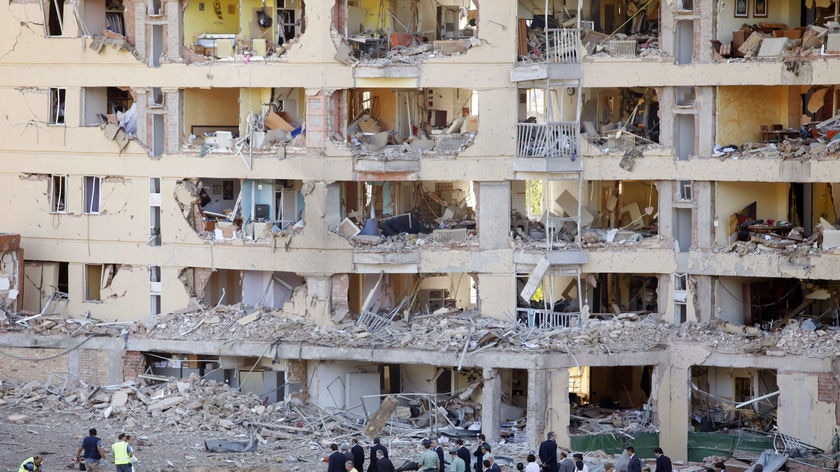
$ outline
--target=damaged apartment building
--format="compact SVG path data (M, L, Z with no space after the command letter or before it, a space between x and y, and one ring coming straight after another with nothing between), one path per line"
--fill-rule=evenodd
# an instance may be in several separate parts
M704 454L697 441L731 437L733 430L776 431L826 450L840 421L840 214L840 2L825 0L63 0L9 0L0 9L1 194L6 210L0 237L0 350L46 360L0 368L3 377L41 379L61 371L89 384L115 384L142 375L184 377L197 374L256 393L268 402L299 401L366 421L389 394L403 406L392 420L446 432L537 444L552 430L565 448L610 450L634 443L646 458L658 443L675 459L696 460Z

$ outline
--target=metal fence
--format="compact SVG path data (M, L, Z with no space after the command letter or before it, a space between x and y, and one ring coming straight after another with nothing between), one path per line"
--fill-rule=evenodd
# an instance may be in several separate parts
M581 321L581 317L580 313L574 313L556 312L552 310L527 308L516 308L517 312L518 318L523 320L528 327L548 328L571 327L580 326Z
M537 157L546 158L564 158L575 159L579 154L578 149L579 123L570 121L562 122L538 123L517 123L517 153L516 157L521 158Z
M581 40L580 29L576 28L561 28L557 29L546 29L546 40L545 57L547 62L562 63L579 63L580 61L578 52L581 46Z

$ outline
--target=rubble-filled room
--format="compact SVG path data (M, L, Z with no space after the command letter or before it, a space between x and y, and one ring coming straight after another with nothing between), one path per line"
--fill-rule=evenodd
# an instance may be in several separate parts
M469 147L476 138L478 126L478 92L468 89L427 88L423 89L353 89L347 94L349 123L347 129L347 137L354 155L364 159L415 160L425 155L453 155Z
M602 319L612 319L620 315L628 319L653 313L659 313L658 299L659 279L657 274L633 273L600 273L596 274L587 274L581 277L584 300L589 303L591 315Z
M296 43L305 32L306 26L306 2L291 0L231 0L226 3L201 1L185 3L183 14L185 47L192 53L188 55L188 62L199 62L239 58L249 60L266 60L280 57Z
M660 126L659 113L659 100L657 90L653 88L626 88L585 89L583 92L581 118L582 133L587 141L596 146L603 152L623 152L632 151L645 146L659 143Z
M540 83L522 82L519 89L516 158L564 158L575 159L579 155L578 140L580 129L577 121L578 101L575 95L581 91L577 86L561 83Z
M835 85L821 86L796 85L792 86L760 86L742 87L738 86L718 87L716 97L716 106L718 113L715 154L721 157L742 157L796 159L819 159L836 154L840 146L836 141L840 127L836 89Z
M372 182L344 182L341 187L342 219L337 231L358 249L393 250L418 248L422 246L469 246L477 244L476 205L477 200L472 181L428 182L389 182L376 181Z
M221 241L241 239L248 241L271 241L274 235L301 225L304 206L304 200L301 190L303 183L299 181L276 179L253 179L199 178L181 180L176 184L175 197L176 203L181 207L184 217L201 237L210 240Z
M466 53L471 47L480 46L478 38L478 2L474 0L441 0L434 2L418 2L414 0L348 0L347 5L347 19L345 27L339 27L339 31L346 32L346 38L354 58L368 64L414 64L428 57L453 55Z
M406 324L416 317L452 313L458 313L474 309L477 303L476 283L471 275L466 273L436 274L381 273L379 274L350 274L333 277L333 309L338 317L343 313L350 313L357 324L365 327L367 331L373 333L394 323Z
M729 323L733 323L735 331L743 331L745 326L748 335L755 335L756 330L772 331L791 326L813 331L827 327L840 328L840 315L838 311L838 297L840 286L836 282L827 280L802 280L794 278L746 277L719 277L716 282L715 298L718 309L717 318Z
M569 400L571 408L569 432L572 437L605 434L630 439L640 433L649 432L656 432L652 396L654 388L654 367L647 365L642 366L587 366L573 367L569 369ZM574 437L571 442L575 444Z
M772 58L820 56L840 52L840 43L837 38L839 24L837 20L838 11L837 2L824 1L820 2L802 2L798 0L784 0L772 3L765 0L752 1L737 1L717 10L715 19L717 38L712 44L717 60L728 60L740 58Z
M513 182L511 190L512 199L511 232L518 248L526 250L565 249L578 247L578 240L586 247L592 248L614 244L633 245L646 241L651 244L658 242L658 191L653 181L590 181L581 186L577 180L529 180Z
M757 251L773 251L795 252L802 255L810 254L820 249L827 250L840 247L840 243L837 239L838 217L835 196L835 183L825 183L751 182L747 184L739 182L717 182L716 186L715 210L720 222L715 229L715 241L718 247L726 247L728 251L745 254Z
M216 153L227 155L234 154L244 159L253 153L276 154L279 147L283 150L304 147L305 97L303 88L213 88L209 89L187 89L183 91L184 102L183 133L186 138L183 149L188 154L196 153L200 157Z
M178 277L189 297L202 301L204 306L213 307L225 306L246 308L261 307L272 309L281 309L295 294L295 290L305 286L305 279L291 272L246 270L218 269L192 267L182 269Z
M694 432L736 432L740 429L745 428L762 431L768 431L776 424L776 412L780 399L775 371L769 369L702 366L692 366L691 371L691 404L690 425Z
M581 306L580 301L582 293L579 285L581 280L575 270L572 274L560 267L555 266L547 268L544 272L526 271L518 271L516 288L517 292L517 320L530 327L549 328L574 327L581 326Z
M517 53L519 62L554 62L568 54L569 44L563 40L562 31L572 28L580 28L580 39L587 54L633 57L640 56L659 55L660 0L631 0L626 2L617 0L579 2L575 0L518 0Z

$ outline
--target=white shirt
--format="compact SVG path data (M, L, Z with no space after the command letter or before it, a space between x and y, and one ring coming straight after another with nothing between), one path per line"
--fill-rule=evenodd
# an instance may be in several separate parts
M529 462L525 467L524 472L540 472L540 468L538 464L535 462Z

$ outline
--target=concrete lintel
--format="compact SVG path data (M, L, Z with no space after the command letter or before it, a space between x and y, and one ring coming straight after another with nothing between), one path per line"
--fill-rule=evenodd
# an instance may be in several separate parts
M729 353L711 352L701 365L707 366L741 368L777 369L792 370L800 372L810 372L814 373L823 372L833 372L832 360L806 357L785 355L784 357L761 356L749 355L741 353Z

